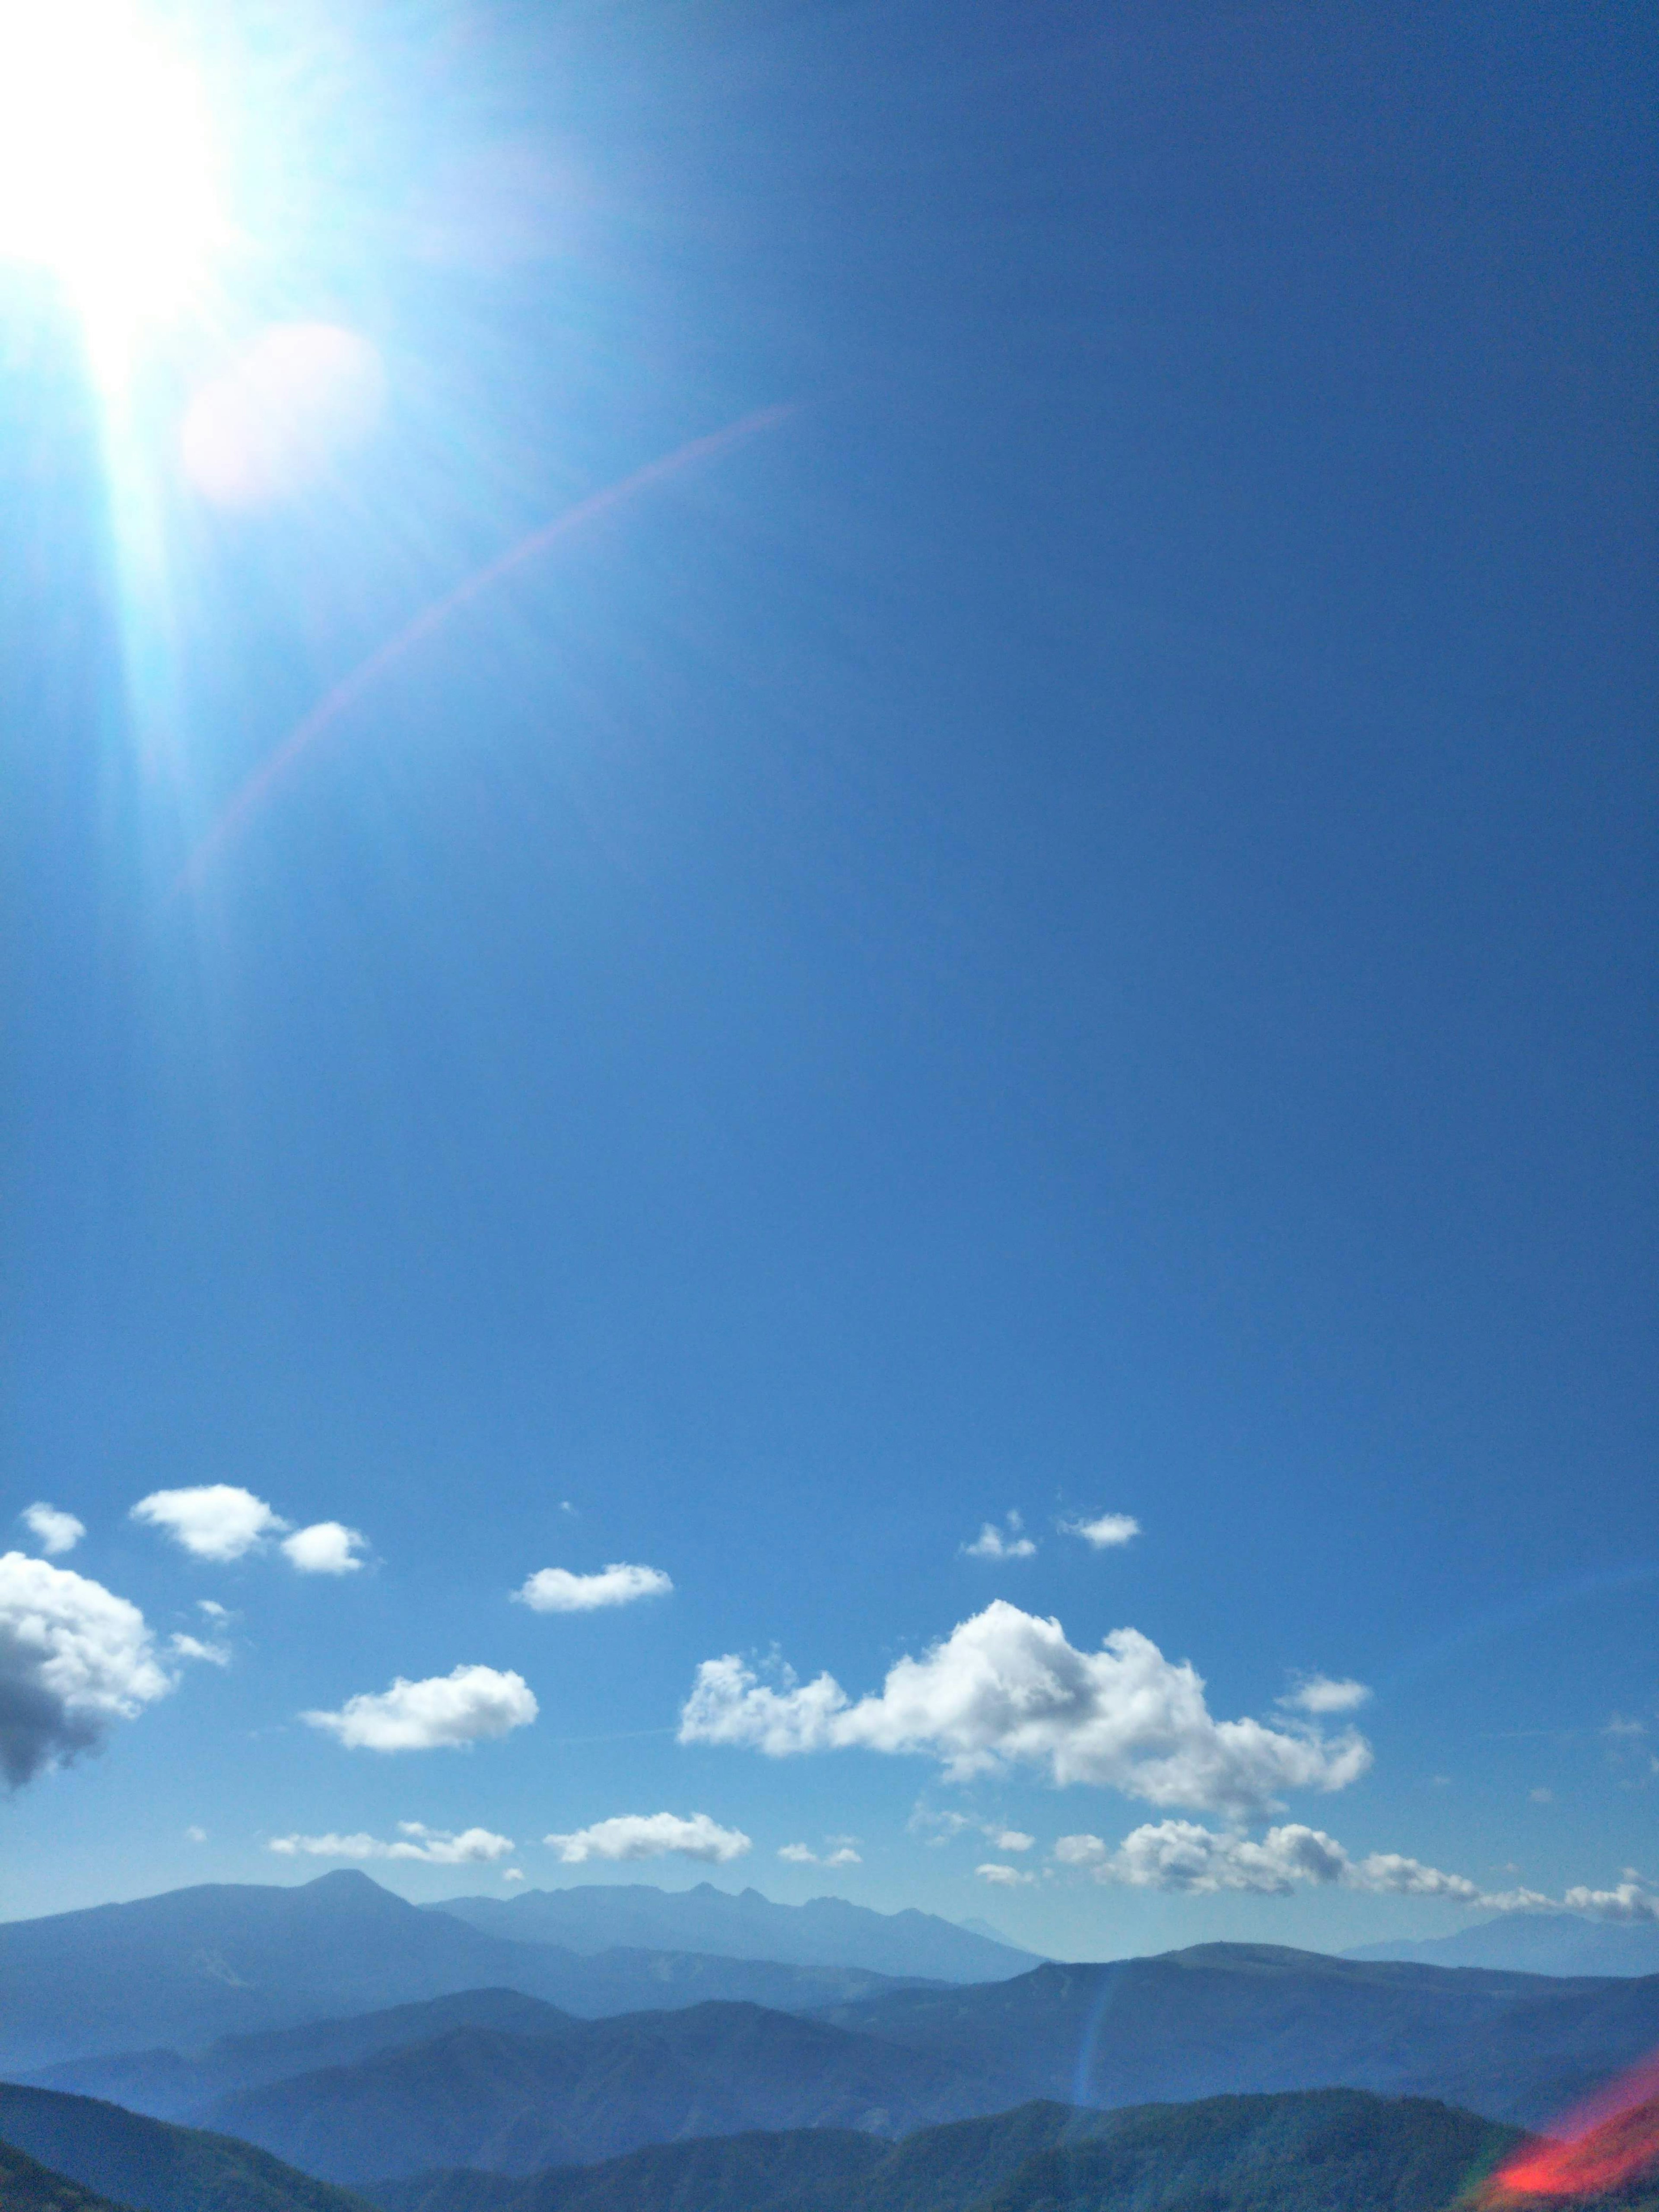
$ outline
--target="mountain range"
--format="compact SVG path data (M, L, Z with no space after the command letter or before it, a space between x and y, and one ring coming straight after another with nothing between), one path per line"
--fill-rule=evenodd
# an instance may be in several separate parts
M713 1954L732 1959L777 1961L803 1966L857 1966L887 1976L975 1983L1005 1978L1030 1968L1037 1957L995 1937L913 1909L884 1915L830 1896L795 1905L778 1905L751 1887L734 1895L705 1881L684 1891L668 1892L647 1885L578 1885L554 1891L525 1891L510 1899L459 1897L426 1909L461 1919L483 1934L520 1942L552 1943L584 1954L617 1947Z
M1415 1942L1391 1942L1356 1948L1345 1954L1354 1960L1407 1961L1448 1966L1471 1966L1571 1977L1638 1977L1659 1974L1659 1922L1607 1923L1564 1912L1502 1915L1445 1936Z
M296 2172L261 2149L218 2136L172 2126L96 2100L0 2083L0 2142L49 2169L46 2180L67 2182L138 2212L368 2212L361 2199L308 2174ZM39 2172L20 2175L18 2203L10 2192L13 2179L0 2164L0 2207L15 2212L42 2188ZM74 2212L74 2199L69 2199L63 2212Z
M1538 2125L1659 2043L1659 1980L1583 1980L1352 1961L1263 1947L1214 1944L1164 1956L1091 1966L1045 1965L1004 1984L905 1988L798 2014L723 2002L584 2021L510 1990L482 1991L220 2045L194 2058L155 2051L49 2070L50 2084L100 2087L105 2094L256 2142L291 2163L352 2186L453 2165L523 2174L544 2166L592 2163L653 2143L754 2130L838 2127L886 2137L1038 2100L1093 2107L1334 2087L1439 2097L1495 2119Z
M552 2171L520 2183L481 2173L448 2172L375 2191L383 2212L1448 2212L1519 2141L1517 2132L1427 2100L1388 2100L1352 2091L1330 2090L1097 2113L1038 2101L993 2118L927 2129L890 2146L862 2136L824 2131L744 2136L655 2148L586 2169Z
M14 2075L88 2057L163 2046L191 2051L224 2037L300 2025L478 1989L512 1989L587 2017L726 1999L798 2011L894 1986L892 1980L852 1961L806 1965L690 1953L612 1949L586 1955L543 1942L517 1943L482 1932L449 1913L421 1911L355 1870L341 1870L299 1886L206 1885L135 1901L0 1925L0 2070ZM963 1946L993 1952L981 1939L953 1930ZM79 2079L59 2086L101 2089L102 2083ZM1026 1963L1009 1951L1007 1972Z

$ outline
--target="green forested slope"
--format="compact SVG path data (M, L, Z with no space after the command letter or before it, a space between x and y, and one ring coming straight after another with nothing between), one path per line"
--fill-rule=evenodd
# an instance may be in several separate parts
M242 2142L156 2121L99 2100L9 2084L0 2084L0 2140L87 2189L142 2212L367 2212L362 2199L287 2166L268 2153ZM0 2195L0 2212L11 2212L10 2200Z
M61 2174L48 2168L0 2141L0 2212L126 2212L126 2208L115 2206Z

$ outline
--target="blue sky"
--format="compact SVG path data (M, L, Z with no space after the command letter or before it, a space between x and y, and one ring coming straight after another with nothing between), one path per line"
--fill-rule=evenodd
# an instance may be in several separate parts
M412 1896L587 1879L717 1881L990 1917L1031 1944L1082 1957L1230 1936L1325 1946L1448 1928L1494 1895L1650 1894L1659 1700L1653 1498L1651 25L1634 6L1401 11L726 4L246 11L199 53L242 240L113 374L76 374L71 319L34 269L6 276L4 719L9 814L9 1514L41 1500L85 1524L70 1549L21 1522L0 1605L26 1778L5 1803L0 1912L31 1914L201 1880L293 1880L342 1862L273 1840L483 1831L515 1846L464 1865L363 1860ZM528 533L622 488L388 656L240 810L235 796L352 671ZM542 1842L665 1812L750 1839L726 1860ZM514 1601L531 1575L648 1566L673 1585L576 1611ZM271 442L259 416L294 328L322 411ZM414 1735L500 1727L465 1746L356 1743L347 1714ZM697 1728L681 1723L700 1667L732 1655ZM485 1668L395 1712L347 1704ZM1319 1713L1287 1703L1316 1680L1366 1686ZM1117 1543L1066 1531L1109 1514L1139 1524ZM100 1674L64 1654L91 1620ZM131 1508L219 1485L235 1500Z

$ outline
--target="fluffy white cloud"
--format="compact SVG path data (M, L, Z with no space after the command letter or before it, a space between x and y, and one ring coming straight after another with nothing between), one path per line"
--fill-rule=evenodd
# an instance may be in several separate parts
M477 1741L501 1737L536 1720L539 1706L522 1676L480 1665L459 1665L447 1675L412 1681L398 1676L384 1693L361 1693L348 1699L338 1711L307 1711L300 1717L309 1724L333 1734L343 1746L388 1752L467 1746Z
M1566 1890L1563 1902L1567 1909L1610 1921L1659 1923L1659 1896L1634 1879L1627 1879L1611 1890L1598 1890L1584 1886L1576 1886Z
M599 1572L583 1575L553 1566L532 1574L512 1597L538 1612L575 1613L623 1605L650 1596L671 1593L674 1586L669 1575L649 1565L611 1562Z
M164 1531L196 1558L219 1563L233 1561L260 1546L266 1536L288 1527L266 1503L246 1489L225 1483L155 1492L133 1506L130 1517Z
M54 1557L70 1552L87 1534L85 1525L74 1515L40 1500L25 1508L20 1516L46 1556Z
M1036 1555L1037 1545L1024 1534L1021 1516L1015 1510L1006 1516L1007 1534L993 1522L983 1522L977 1538L960 1547L965 1556L992 1559L1024 1559Z
M1282 1706L1317 1717L1353 1711L1370 1701L1372 1692L1369 1686L1353 1679L1334 1680L1317 1674L1302 1679L1292 1691L1279 1701Z
M363 1563L359 1555L366 1547L366 1540L360 1532L332 1520L305 1527L283 1539L280 1548L297 1571L338 1576L358 1571Z
M988 1862L975 1868L976 1876L992 1885L1010 1887L1031 1884L1036 1879L1033 1875L1010 1865Z
M1060 1626L998 1600L917 1659L902 1658L889 1672L882 1692L854 1703L827 1673L802 1686L786 1672L778 1688L765 1683L735 1654L702 1662L681 1717L681 1741L749 1746L775 1756L848 1747L935 1756L955 1780L1019 1763L1040 1768L1056 1784L1105 1785L1154 1804L1244 1814L1269 1806L1285 1790L1340 1790L1370 1766L1370 1747L1352 1729L1329 1740L1308 1725L1277 1729L1255 1720L1218 1721L1208 1712L1202 1680L1189 1663L1169 1662L1151 1640L1132 1628L1112 1631L1097 1653L1072 1648Z
M996 1849L1006 1851L1024 1852L1032 1849L1036 1840L1031 1834L1012 1829L998 1829L991 1826L985 1831Z
M383 1841L366 1833L307 1835L296 1833L270 1840L267 1849L282 1855L368 1860L412 1861L442 1865L489 1863L510 1855L516 1846L511 1839L477 1826L458 1832L430 1829L420 1822L398 1822L398 1840Z
M1236 1832L1211 1831L1192 1822L1172 1820L1134 1830L1115 1850L1092 1834L1064 1837L1055 1845L1054 1857L1061 1863L1088 1869L1097 1881L1188 1893L1243 1892L1284 1895L1300 1885L1339 1886L1376 1893L1434 1898L1491 1908L1501 1903L1470 1880L1396 1853L1373 1853L1357 1860L1327 1832L1296 1823L1271 1827L1260 1840Z
M576 1864L592 1859L614 1862L639 1861L675 1854L715 1864L727 1863L751 1850L751 1839L740 1831L721 1827L705 1814L695 1814L687 1820L665 1812L652 1815L616 1816L570 1833L548 1835L544 1839L565 1863Z
M823 1856L804 1844L792 1844L781 1847L777 1853L778 1858L791 1863L834 1868L862 1863L861 1855L851 1842L839 1843Z
M229 1665L231 1654L224 1646L208 1644L186 1633L179 1632L173 1635L168 1641L169 1652L179 1659L207 1662L222 1667Z
M130 1717L173 1687L174 1680L160 1659L141 1610L96 1582L16 1551L0 1555L0 1778L13 1790L100 1743L114 1720Z
M1097 1550L1117 1547L1126 1545L1141 1533L1140 1524L1133 1516L1125 1514L1105 1513L1091 1519L1060 1522L1061 1532L1079 1537Z

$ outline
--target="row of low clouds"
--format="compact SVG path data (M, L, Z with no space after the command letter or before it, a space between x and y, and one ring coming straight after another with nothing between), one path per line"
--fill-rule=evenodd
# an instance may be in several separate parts
M997 1600L916 1657L901 1657L878 1690L854 1700L828 1673L802 1685L781 1667L767 1680L735 1653L702 1662L680 1716L681 1742L751 1748L775 1759L850 1748L934 1758L954 1781L1029 1769L1054 1784L1108 1788L1158 1808L1219 1814L1235 1825L1214 1830L1177 1818L1143 1826L1115 1847L1090 1834L1061 1838L1054 1861L1103 1881L1174 1890L1284 1893L1304 1886L1338 1886L1504 1909L1565 1907L1616 1918L1656 1917L1653 1894L1632 1876L1612 1889L1571 1888L1560 1901L1525 1891L1498 1893L1396 1854L1352 1856L1322 1830L1287 1823L1254 1839L1243 1829L1295 1790L1340 1791L1370 1767L1370 1747L1347 1719L1370 1693L1355 1680L1307 1676L1282 1701L1280 1719L1217 1719L1191 1663L1170 1661L1139 1631L1115 1629L1092 1652L1071 1646L1060 1623ZM224 1658L221 1646L182 1634L160 1646L137 1607L74 1571L15 1551L0 1556L0 1774L14 1788L98 1745L111 1727L172 1691L185 1662ZM537 1720L538 1699L518 1673L463 1664L444 1675L392 1684L301 1717L349 1749L391 1753L461 1747L505 1736ZM280 1535L317 1538L334 1522L291 1532L252 1494L218 1485L199 1492L155 1492L134 1510L201 1558L234 1559ZM708 1819L632 1814L547 1838L567 1864L683 1853L719 1864L750 1848L748 1838ZM655 1570L615 1565L586 1578L544 1570L516 1595L544 1610L580 1611L655 1594L668 1583ZM453 1863L495 1851L490 1831L432 1832L411 1826L382 1848L366 1838L286 1838L278 1847ZM41 1544L73 1545L72 1517L43 1505L29 1525ZM1034 1840L1015 1831L982 1828L995 1849L1024 1853ZM848 1864L799 1845L785 1849L799 1863ZM986 1864L984 1879L1012 1884L1024 1871ZM204 1600L210 1625L222 1624L223 1608Z
M1025 1532L1024 1522L1018 1510L1010 1510L1000 1525L989 1521L983 1522L977 1536L960 1547L965 1557L994 1560L1019 1559L1032 1558L1039 1549L1037 1542ZM1059 1521L1055 1525L1061 1534L1079 1538L1097 1552L1122 1547L1141 1533L1140 1524L1133 1516L1119 1513L1103 1513L1095 1517Z

